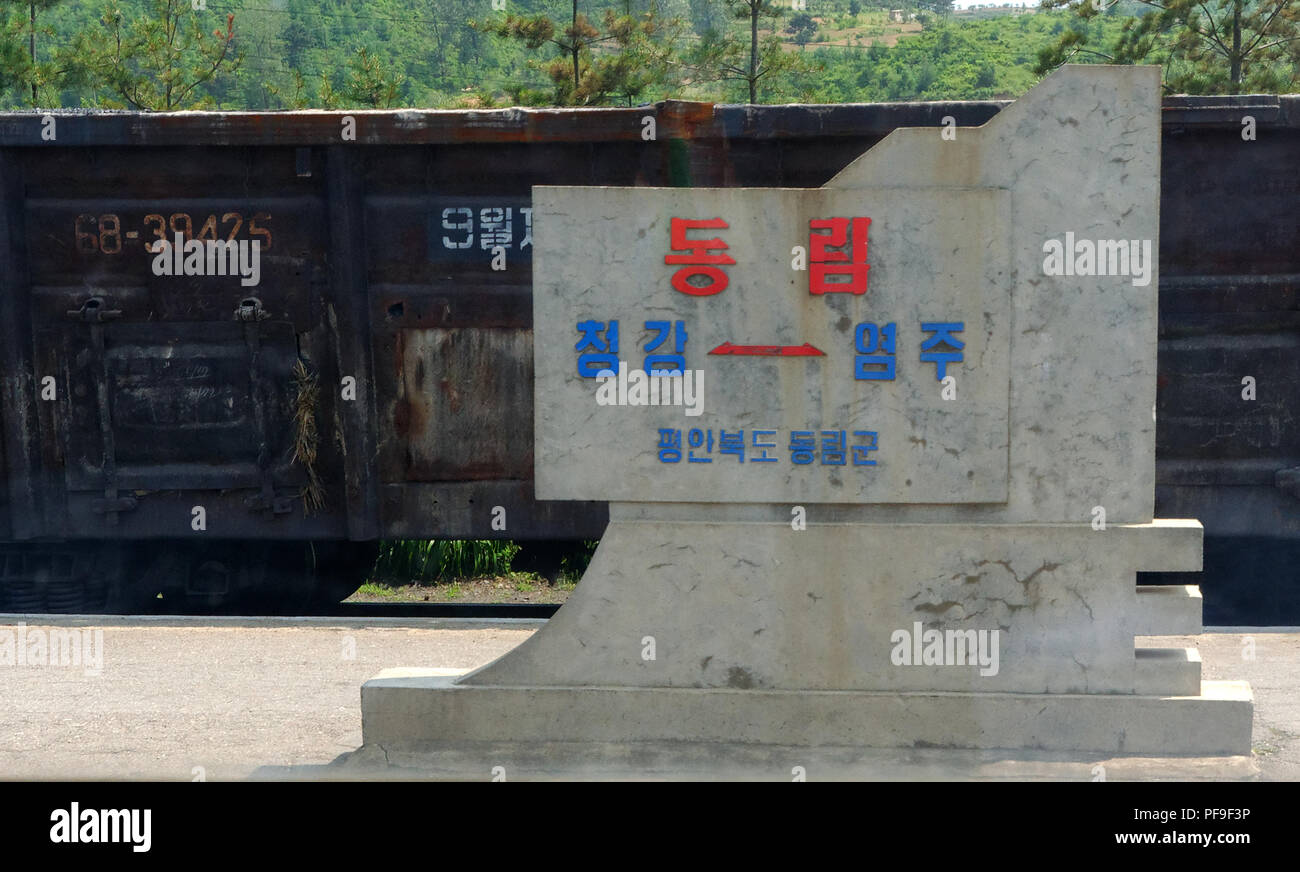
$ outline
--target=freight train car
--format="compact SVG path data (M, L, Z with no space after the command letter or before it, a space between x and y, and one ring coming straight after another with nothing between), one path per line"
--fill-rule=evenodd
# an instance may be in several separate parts
M531 189L535 185L818 187L897 126L981 125L1005 102L753 107L668 102L631 109L138 114L70 112L0 114L0 361L4 486L0 493L0 610L58 611L144 608L161 594L169 609L301 607L342 597L361 581L381 538L503 538L543 540L598 537L608 516L604 504L537 502L532 493ZM1260 602L1266 622L1300 622L1300 419L1300 105L1299 98L1168 99L1164 108L1157 515L1201 518L1207 530L1207 618L1243 619Z

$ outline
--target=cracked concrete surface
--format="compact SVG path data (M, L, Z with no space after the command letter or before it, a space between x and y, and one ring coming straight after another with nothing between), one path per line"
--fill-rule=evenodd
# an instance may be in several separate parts
M464 685L587 687L733 687L741 668L757 688L793 690L910 690L1083 693L1132 693L1136 676L1132 642L1138 603L1133 573L1140 568L1197 565L1200 526L1183 522L1112 526L1100 533L1087 525L894 524L813 526L796 533L788 526L710 520L719 510L711 505L692 523L612 520L580 585L548 628L515 654L463 679ZM900 670L892 660L892 633L919 620L929 629L1000 630L1000 667L995 674L949 667ZM656 639L657 657L642 657L642 639ZM737 565L742 546L746 565ZM1182 625L1149 629L1183 630Z

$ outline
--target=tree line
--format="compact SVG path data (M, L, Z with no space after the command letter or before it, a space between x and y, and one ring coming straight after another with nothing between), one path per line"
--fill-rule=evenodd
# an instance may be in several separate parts
M8 108L98 107L156 111L205 108L240 109L634 105L669 98L738 102L860 102L886 100L1011 98L1061 63L1159 63L1167 91L1196 94L1293 91L1300 68L1300 0L1045 0L1032 14L966 15L954 13L950 0L904 0L881 7L859 0L460 0L0 0L0 97Z

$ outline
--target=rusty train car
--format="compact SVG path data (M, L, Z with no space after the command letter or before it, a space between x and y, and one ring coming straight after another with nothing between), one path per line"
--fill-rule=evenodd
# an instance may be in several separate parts
M108 111L0 114L0 363L4 484L0 494L0 611L139 609L162 595L170 610L222 606L246 610L273 600L292 609L339 599L362 581L380 538L503 538L541 540L599 537L608 515L603 503L538 503L532 493L531 189L535 184L818 187L897 126L981 125L1005 102L749 107L669 102L630 109L139 114ZM1205 576L1146 579L1203 584L1209 623L1300 623L1300 130L1300 97L1167 98L1163 110L1157 516L1201 518L1207 533Z

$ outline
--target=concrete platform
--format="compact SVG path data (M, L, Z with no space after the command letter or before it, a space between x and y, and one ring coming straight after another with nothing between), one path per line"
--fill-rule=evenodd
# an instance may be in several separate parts
M480 667L526 640L540 624L438 621L398 627L386 620L335 619L310 625L277 619L36 617L0 615L0 629L24 622L31 628L74 627L104 631L104 668L98 677L73 668L0 667L0 779L141 779L191 781L201 766L207 780L268 779L277 780L455 778L489 781L493 776L471 760L493 759L446 746L436 758L440 772L405 767L411 760L399 749L369 749L355 754L362 741L359 687L365 679L391 667L414 662L462 670ZM653 746L642 745L632 767L605 776L637 779L665 777L792 780L794 765L804 766L809 780L924 779L1097 780L1162 780L1221 779L1300 780L1300 628L1216 628L1201 635L1137 639L1138 647L1198 649L1206 680L1248 679L1255 694L1254 753L1251 758L1118 759L1102 753L1071 759L1041 753L1015 756L994 752L965 754L918 748L852 752L829 747L791 757L781 748L753 749L727 757L717 745L691 750L679 745L678 764L657 763ZM522 755L505 765L508 780L548 776L521 770L530 758ZM563 761L563 749L537 744L528 753ZM709 771L700 761L718 764ZM567 777L582 775L576 766Z
M457 684L455 675L402 673L378 676L361 688L364 743L392 748L431 743L430 737L473 737L479 741L570 742L614 743L673 742L812 747L840 745L849 736L859 748L950 748L968 750L1026 749L1034 751L1118 754L1212 756L1248 755L1253 699L1247 682L1202 682L1199 696L1165 697L1128 694L1042 694L603 687L500 687Z
M266 766L300 774L322 766L362 743L358 688L368 676L411 660L463 669L476 667L514 648L534 631L542 622L505 622L336 618L309 622L283 619L0 615L0 632L25 626L30 636L62 630L102 633L102 668L89 675L83 666L27 663L22 666L0 666L0 780L242 780Z
M716 742L646 741L633 743L590 740L602 729L628 729L628 722L607 706L584 720L579 707L555 708L541 694L524 709L508 700L508 688L497 703L538 718L526 726L540 731L530 742L453 740L439 743L391 737L392 743L371 742L315 776L330 778L470 780L800 780L996 780L1067 781L1300 779L1300 694L1287 664L1300 662L1300 634L1233 627L1233 631L1178 637L1138 637L1139 676L1153 683L1186 682L1191 670L1201 671L1199 648L1209 653L1201 697L1079 695L1077 699L1053 697L1060 710L1048 712L1042 702L1022 719L1006 718L1029 737L1072 709L1089 718L1090 734L1106 736L1120 746L1105 706L1124 711L1124 722L1140 725L1122 736L1125 753L1052 751L1045 748L1015 751L912 747L889 748L801 747L736 742L728 735ZM1179 714L1177 732L1185 738L1196 707L1217 699L1219 719L1227 706L1234 721L1223 736L1232 744L1245 731L1237 719L1249 715L1252 681L1263 693L1254 710L1255 753L1219 753L1213 756L1167 756L1169 744L1156 751L1139 751L1142 742L1167 743L1170 706ZM407 693L409 702L444 699L454 675L427 676L410 669L385 674L373 691ZM437 730L468 713L453 706L441 712L412 711L406 723L424 722ZM642 735L681 728L682 719L695 714L678 706L675 714L640 726ZM646 689L619 688L612 693L627 700ZM547 741L567 729L569 741ZM790 716L799 722L810 719L798 709ZM1213 728L1195 722L1191 733ZM717 690L695 695L716 699ZM1221 681L1226 675L1249 681ZM753 691L734 691L742 699ZM955 710L969 715L970 705ZM501 724L498 731L520 728ZM962 694L921 694L954 697Z
M457 743L439 746L392 749L369 744L326 767L302 769L265 769L258 776L273 779L302 778L326 780L547 781L588 780L613 781L924 781L1247 781L1260 779L1260 768L1253 756L1168 758L1023 752L1013 755L1001 752L942 749L878 749L701 743L547 743L521 745L514 743Z

